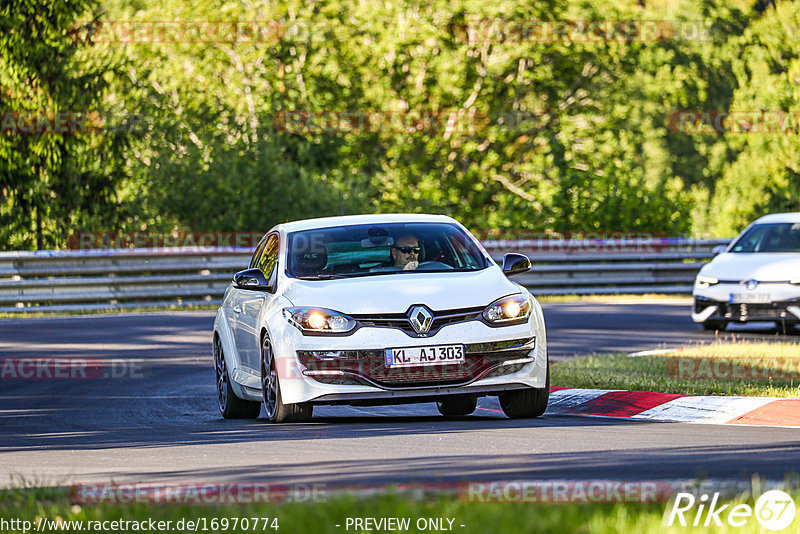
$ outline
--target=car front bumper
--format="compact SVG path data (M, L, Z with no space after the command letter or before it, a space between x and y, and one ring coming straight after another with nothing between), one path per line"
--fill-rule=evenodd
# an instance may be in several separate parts
M306 336L286 321L272 325L271 333L274 351L278 359L281 394L285 403L312 402L321 404L332 403L338 404L424 402L444 395L459 394L485 395L525 387L545 387L547 359L546 340L543 321L539 314L524 324L494 328L479 321L471 321L444 326L434 335L424 338L411 337L397 328L364 327L347 336ZM394 348L456 344L465 346L465 363L389 369L385 367L384 350Z
M695 322L705 322L710 320L735 322L770 321L788 323L800 323L800 288L796 284L780 283L760 283L751 290L747 290L743 285L723 282L701 289L695 288L693 294L694 299L691 319Z

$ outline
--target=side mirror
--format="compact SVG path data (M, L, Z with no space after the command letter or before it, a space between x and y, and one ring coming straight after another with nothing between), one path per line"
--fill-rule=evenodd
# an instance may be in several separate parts
M727 249L728 245L716 245L712 250L712 254L716 255L719 254L723 252Z
M253 268L240 271L234 274L233 280L234 288L243 289L258 291L273 291L273 287L268 282L263 272L257 268Z
M528 257L524 255L515 253L509 253L504 255L502 270L506 276L510 276L526 272L531 269L531 263Z

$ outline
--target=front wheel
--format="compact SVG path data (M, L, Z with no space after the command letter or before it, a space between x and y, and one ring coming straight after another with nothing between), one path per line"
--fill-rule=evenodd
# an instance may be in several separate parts
M724 331L727 325L727 321L715 320L703 321L702 325L703 329L707 331Z
M529 388L518 390L513 390L502 393L499 397L501 407L506 416L513 419L518 419L535 418L543 415L546 410L549 398L550 381L549 360L546 372L546 382L544 388Z
M220 339L215 336L213 346L215 365L218 407L224 419L254 419L258 417L261 409L261 404L257 402L241 399L235 395L230 382L230 378L228 374L223 351Z
M778 332L784 335L790 335L794 333L797 323L792 323L784 321L780 321L776 323Z
M262 342L261 361L261 379L265 410L267 419L271 423L305 422L312 417L313 405L307 403L283 404L275 355L269 338L265 335Z

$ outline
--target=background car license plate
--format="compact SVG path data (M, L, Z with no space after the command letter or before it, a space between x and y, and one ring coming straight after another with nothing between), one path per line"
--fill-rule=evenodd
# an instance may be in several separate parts
M730 293L729 303L767 303L771 301L771 295L768 293Z
M427 346L396 348L386 349L385 354L386 367L390 367L394 368L401 367L431 365L458 364L464 362L464 354L463 345L443 345L439 346Z

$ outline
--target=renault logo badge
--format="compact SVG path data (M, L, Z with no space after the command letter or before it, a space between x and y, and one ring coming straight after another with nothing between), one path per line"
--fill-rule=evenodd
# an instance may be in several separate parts
M409 310L408 315L411 325L417 334L425 334L430 330L433 320L433 314L424 306L414 306Z

